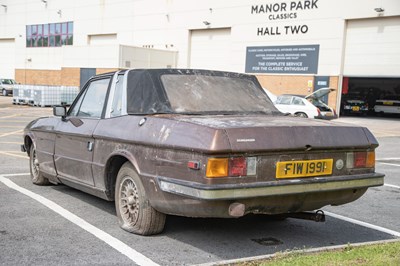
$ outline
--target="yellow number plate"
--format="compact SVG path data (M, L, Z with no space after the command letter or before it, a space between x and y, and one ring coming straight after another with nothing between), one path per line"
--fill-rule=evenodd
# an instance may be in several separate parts
M276 178L289 178L304 177L317 176L328 175L332 174L333 159L324 159L322 160L315 160L295 161L291 161L277 162L276 169Z
M360 107L358 106L353 106L352 109L354 111L359 111L360 109Z

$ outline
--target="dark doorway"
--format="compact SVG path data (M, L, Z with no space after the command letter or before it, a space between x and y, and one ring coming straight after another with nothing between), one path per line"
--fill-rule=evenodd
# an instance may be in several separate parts
M363 104L359 102L364 102L364 104L367 108L367 114L374 115L375 113L374 107L375 107L377 100L400 99L400 78L372 78L350 77L344 77L343 79L341 109L341 113L343 113L343 109L346 105L352 105L357 104L360 108L355 109L352 107L355 111L361 109Z
M80 86L81 90L82 88L85 84L92 76L96 75L96 68L81 68L80 71Z

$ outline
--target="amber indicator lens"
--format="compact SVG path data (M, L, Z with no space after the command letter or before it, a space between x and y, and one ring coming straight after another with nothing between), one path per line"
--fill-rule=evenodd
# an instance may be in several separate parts
M227 177L228 175L228 158L210 158L208 160L206 172L206 176L210 178L219 177Z

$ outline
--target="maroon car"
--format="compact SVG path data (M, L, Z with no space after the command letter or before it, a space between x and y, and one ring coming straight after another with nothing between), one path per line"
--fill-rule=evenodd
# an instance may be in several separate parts
M30 123L25 129L23 150L30 156L31 179L34 184L64 184L110 201L115 201L117 214L121 227L130 232L143 235L157 234L163 230L167 214L194 217L240 217L250 213L259 214L294 216L329 205L340 205L356 200L370 187L382 185L384 174L375 173L375 150L378 146L378 142L367 128L324 121L304 119L282 115L274 106L254 76L234 73L202 70L176 69L139 70L133 69L95 76L88 81L68 111L62 106L54 107L55 117L41 118Z

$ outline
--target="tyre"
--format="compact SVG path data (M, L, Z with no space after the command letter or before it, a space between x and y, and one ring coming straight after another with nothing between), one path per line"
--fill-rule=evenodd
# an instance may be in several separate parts
M3 89L2 92L3 97L4 96L8 96L8 93L6 89Z
M43 175L40 170L39 165L39 161L37 158L36 150L34 144L32 144L30 148L30 159L29 157L30 163L30 172L32 183L38 185L47 185L49 184L49 180L43 176Z
M160 233L164 228L166 215L157 211L151 206L140 178L131 164L127 161L121 168L118 174L115 187L115 204L118 220L121 228L129 232L140 235L151 235Z
M307 114L302 112L297 112L299 113L295 113L295 116L304 118L308 118Z

